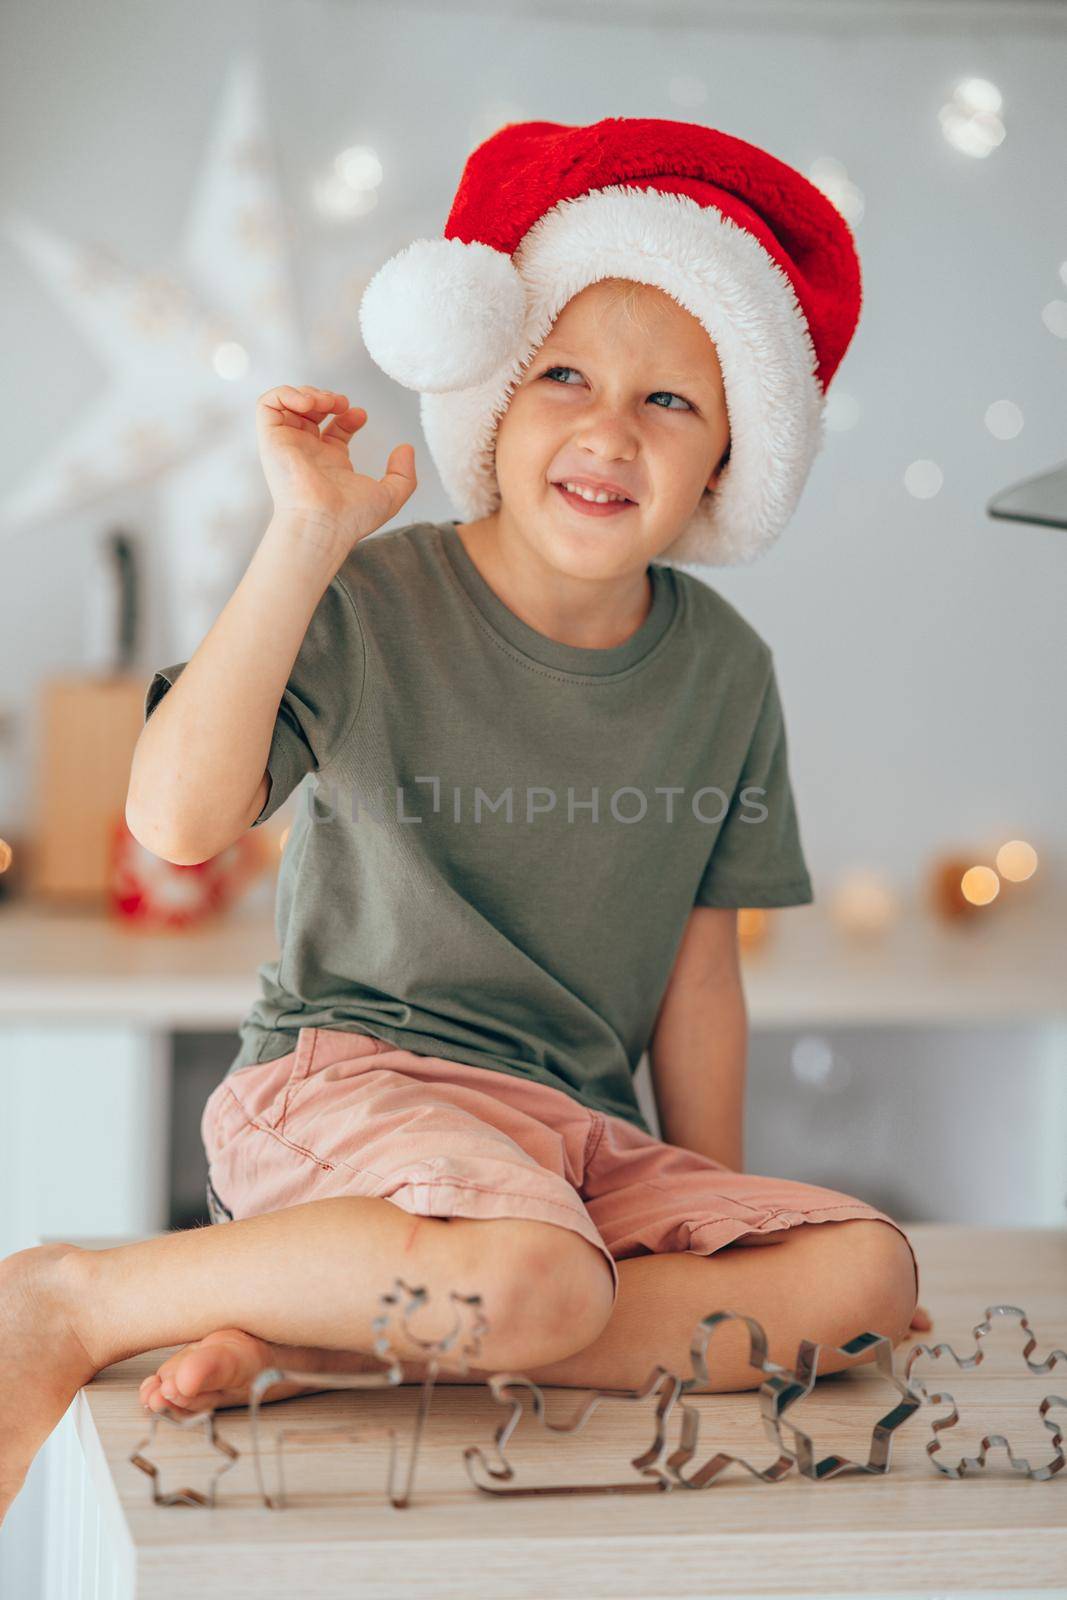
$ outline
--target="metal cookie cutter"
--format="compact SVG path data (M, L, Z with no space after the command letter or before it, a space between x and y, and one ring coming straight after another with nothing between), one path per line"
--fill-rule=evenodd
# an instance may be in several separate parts
M481 1351L481 1340L489 1325L483 1313L481 1296L477 1294L466 1296L450 1291L449 1297L457 1311L452 1330L445 1336L426 1341L413 1333L408 1325L410 1316L429 1301L429 1292L423 1287L413 1288L397 1277L392 1291L388 1291L380 1297L383 1308L372 1324L375 1335L375 1353L383 1356L392 1353L388 1335L389 1325L393 1317L392 1309L400 1303L400 1292L409 1297L400 1312L404 1336L428 1354L428 1364L435 1376L444 1363L441 1358L450 1353L462 1334L463 1340L455 1356L447 1365L461 1374L468 1373L470 1359ZM464 1328L465 1318L469 1325Z
M475 1487L489 1494L515 1496L577 1494L617 1492L665 1492L674 1484L657 1465L666 1444L666 1422L681 1389L681 1380L658 1364L641 1387L633 1390L597 1390L590 1395L568 1422L552 1423L546 1419L544 1392L538 1384L521 1374L503 1372L490 1375L486 1381L495 1400L501 1404L511 1403L511 1414L495 1432L494 1444L499 1466L490 1465L479 1446L465 1447L463 1455L468 1474ZM516 1475L503 1450L523 1414L523 1389L531 1395L534 1414L548 1432L576 1434L603 1400L639 1402L656 1397L654 1437L648 1449L629 1462L644 1480L593 1484L563 1484L499 1487ZM491 1484L480 1480L479 1470L496 1482Z
M380 1297L383 1310L373 1319L374 1353L389 1364L380 1372L346 1374L310 1372L278 1368L264 1368L253 1381L250 1391L250 1420L258 1486L266 1507L279 1510L286 1506L283 1453L286 1444L333 1441L353 1444L384 1438L390 1443L385 1493L396 1509L409 1505L420 1443L434 1384L445 1354L450 1353L462 1334L466 1335L451 1365L465 1374L469 1357L476 1354L488 1325L481 1311L481 1296L462 1296L452 1291L450 1297L457 1309L453 1328L442 1338L426 1341L411 1333L407 1323L413 1312L426 1304L430 1296L424 1287L412 1288L397 1277L394 1288ZM277 1489L273 1494L266 1486L259 1410L266 1390L283 1381L327 1389L381 1389L404 1383L403 1362L390 1345L389 1330L396 1306L400 1306L404 1335L429 1355L412 1434L404 1489L397 1491L396 1480L398 1442L395 1429L339 1425L331 1429L278 1428L274 1435Z
M238 1458L239 1452L217 1434L214 1411L207 1411L183 1416L169 1407L163 1411L153 1413L147 1433L127 1459L152 1479L152 1498L154 1504L162 1506L185 1505L211 1507L215 1505L217 1482L222 1475L231 1469ZM203 1429L207 1444L224 1459L211 1476L208 1489L204 1492L187 1486L162 1494L159 1483L159 1465L144 1453L154 1442L158 1426L161 1421L182 1431Z
M925 1405L950 1404L952 1414L931 1420L932 1437L926 1444L926 1451L937 1470L946 1475L957 1479L985 1468L988 1449L995 1445L1005 1448L1012 1471L1043 1481L1054 1477L1067 1463L1063 1449L1064 1435L1057 1422L1048 1420L1048 1412L1055 1407L1067 1408L1067 1398L1050 1393L1041 1400L1038 1410L1044 1425L1051 1433L1055 1453L1048 1462L1038 1467L1031 1467L1027 1459L1015 1456L1007 1438L1000 1434L983 1434L978 1455L973 1457L963 1456L953 1465L937 1460L943 1444L935 1435L958 1424L961 1417L954 1398L948 1391L931 1393L923 1382L912 1376L912 1368L923 1353L938 1361L943 1354L951 1357L959 1371L972 1369L980 1365L985 1354L980 1342L991 1330L994 1316L1016 1317L1028 1337L1021 1353L1028 1369L1034 1375L1048 1375L1058 1363L1067 1363L1067 1352L1056 1348L1040 1363L1029 1359L1037 1343L1026 1315L1021 1308L1009 1304L986 1307L984 1320L973 1327L974 1352L961 1357L949 1343L939 1343L933 1346L918 1344L909 1352L905 1373L911 1387Z
M382 1295L383 1312L374 1320L376 1353L383 1354L387 1348L387 1333L390 1309L399 1303L398 1290L410 1297L401 1312L404 1335L427 1353L427 1363L412 1438L406 1485L401 1498L390 1496L393 1506L403 1507L408 1504L414 1480L416 1459L436 1379L443 1363L441 1358L449 1354L448 1367L464 1376L469 1370L470 1359L480 1353L482 1338L490 1326L482 1311L482 1298L477 1294L466 1296L450 1291L449 1297L457 1311L452 1331L437 1340L424 1340L413 1334L408 1326L409 1316L429 1299L426 1288L412 1288L397 1277L394 1291ZM463 1335L462 1342L452 1356L453 1348Z
M275 1475L277 1487L273 1493L267 1486L259 1409L266 1391L278 1383L293 1381L325 1389L378 1389L402 1383L403 1371L395 1364L382 1372L351 1374L304 1372L280 1368L264 1368L257 1375L250 1388L250 1423L256 1478L261 1496L268 1509L284 1509L287 1503L284 1469L284 1451L289 1445L335 1442L353 1445L385 1437L390 1445L385 1490L394 1505L397 1443L394 1429L338 1425L332 1428L278 1427L274 1433Z
M701 1421L698 1409L679 1401L682 1421L679 1446L667 1459L666 1467L677 1482L690 1489L704 1489L731 1464L736 1462L754 1476L766 1482L778 1481L791 1470L795 1458L784 1451L779 1434L768 1418L767 1382L760 1387L761 1413L766 1430L779 1449L777 1459L766 1469L757 1468L744 1458L724 1452L717 1452L687 1478L681 1469L696 1455ZM728 1310L720 1310L703 1318L697 1325L691 1344L692 1376L680 1384L680 1393L685 1394L710 1380L706 1357L709 1337L717 1326L727 1320L741 1320L748 1326L750 1337L749 1363L765 1375L766 1381L772 1378L795 1379L795 1375L769 1359L766 1332L755 1317Z
M780 1442L783 1424L794 1435L794 1454L802 1475L817 1481L836 1476L849 1469L871 1473L884 1473L889 1470L893 1432L920 1409L921 1401L894 1369L893 1347L889 1337L868 1331L858 1334L838 1348L801 1339L794 1373L770 1376L761 1388L761 1404L764 1418ZM867 1462L860 1462L834 1453L816 1461L810 1436L784 1419L786 1411L814 1390L821 1350L828 1348L845 1355L857 1355L868 1349L875 1350L874 1363L881 1375L895 1387L902 1397L899 1403L874 1424Z

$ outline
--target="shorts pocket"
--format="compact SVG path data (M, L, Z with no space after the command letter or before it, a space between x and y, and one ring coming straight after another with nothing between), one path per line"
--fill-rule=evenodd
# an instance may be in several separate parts
M316 1029L301 1028L296 1048L287 1054L266 1062L250 1064L223 1078L206 1101L201 1120L201 1135L209 1164L250 1125L276 1130L282 1127L291 1097L297 1085L306 1078Z

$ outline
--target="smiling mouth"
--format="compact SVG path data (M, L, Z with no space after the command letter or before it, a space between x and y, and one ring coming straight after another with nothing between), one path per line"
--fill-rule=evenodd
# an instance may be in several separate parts
M636 501L613 499L604 501L588 500L566 489L562 483L552 484L566 504L585 515L600 516L620 514L636 507Z

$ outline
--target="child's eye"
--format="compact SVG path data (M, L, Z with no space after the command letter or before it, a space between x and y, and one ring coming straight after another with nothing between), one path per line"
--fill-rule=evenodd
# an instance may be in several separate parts
M690 403L681 396L668 391L656 391L648 398L655 399L661 395L666 395L668 399L678 399L686 409L692 410ZM554 373L566 372L577 373L577 369L564 366L557 366L547 369L541 376L550 379ZM666 406L659 409L675 409L674 407Z
M667 391L656 391L650 398L655 399L657 395L666 395L668 399L678 399L686 409L692 409L689 402L680 396ZM674 409L669 406L661 409Z

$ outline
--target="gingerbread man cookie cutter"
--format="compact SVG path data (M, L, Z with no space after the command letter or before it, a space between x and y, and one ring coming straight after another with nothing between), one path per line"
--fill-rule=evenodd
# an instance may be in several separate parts
M1029 1357L1038 1344L1025 1311L1017 1306L1001 1304L986 1307L984 1319L973 1327L974 1351L966 1356L960 1356L951 1344L943 1342L934 1345L918 1344L909 1352L905 1372L910 1386L924 1406L947 1404L953 1407L949 1416L931 1419L932 1436L925 1445L928 1456L937 1470L946 1476L958 1479L985 1470L988 1452L994 1445L1004 1448L1012 1471L1036 1480L1047 1481L1060 1472L1067 1463L1063 1448L1064 1434L1057 1422L1048 1420L1048 1412L1057 1407L1067 1409L1067 1397L1055 1394L1044 1395L1038 1406L1038 1413L1045 1427L1051 1432L1054 1455L1044 1464L1033 1468L1027 1458L1016 1456L1007 1437L998 1433L983 1433L977 1456L962 1456L953 1464L938 1459L945 1442L936 1435L959 1424L960 1414L954 1396L947 1391L930 1392L927 1384L912 1375L912 1369L923 1354L936 1361L944 1355L950 1356L958 1371L974 1369L982 1363L985 1355L981 1342L991 1331L994 1317L1014 1317L1028 1337L1020 1354L1029 1372L1036 1376L1049 1375L1058 1364L1067 1364L1067 1353L1057 1347L1041 1362L1032 1361Z
M769 1420L768 1409L772 1402L765 1390L770 1378L795 1379L796 1375L769 1359L767 1333L755 1317L729 1310L720 1310L705 1317L697 1324L691 1343L692 1376L680 1384L680 1395L691 1393L698 1385L710 1382L707 1360L708 1341L715 1328L729 1320L739 1320L747 1325L750 1339L749 1364L765 1375L760 1390L761 1414L766 1431L778 1448L778 1457L768 1468L758 1468L742 1456L720 1450L688 1476L682 1470L696 1455L701 1427L700 1411L680 1399L681 1428L678 1447L666 1460L667 1469L678 1483L690 1489L705 1489L732 1464L737 1464L762 1481L777 1482L793 1468L795 1458L785 1451L778 1433Z

